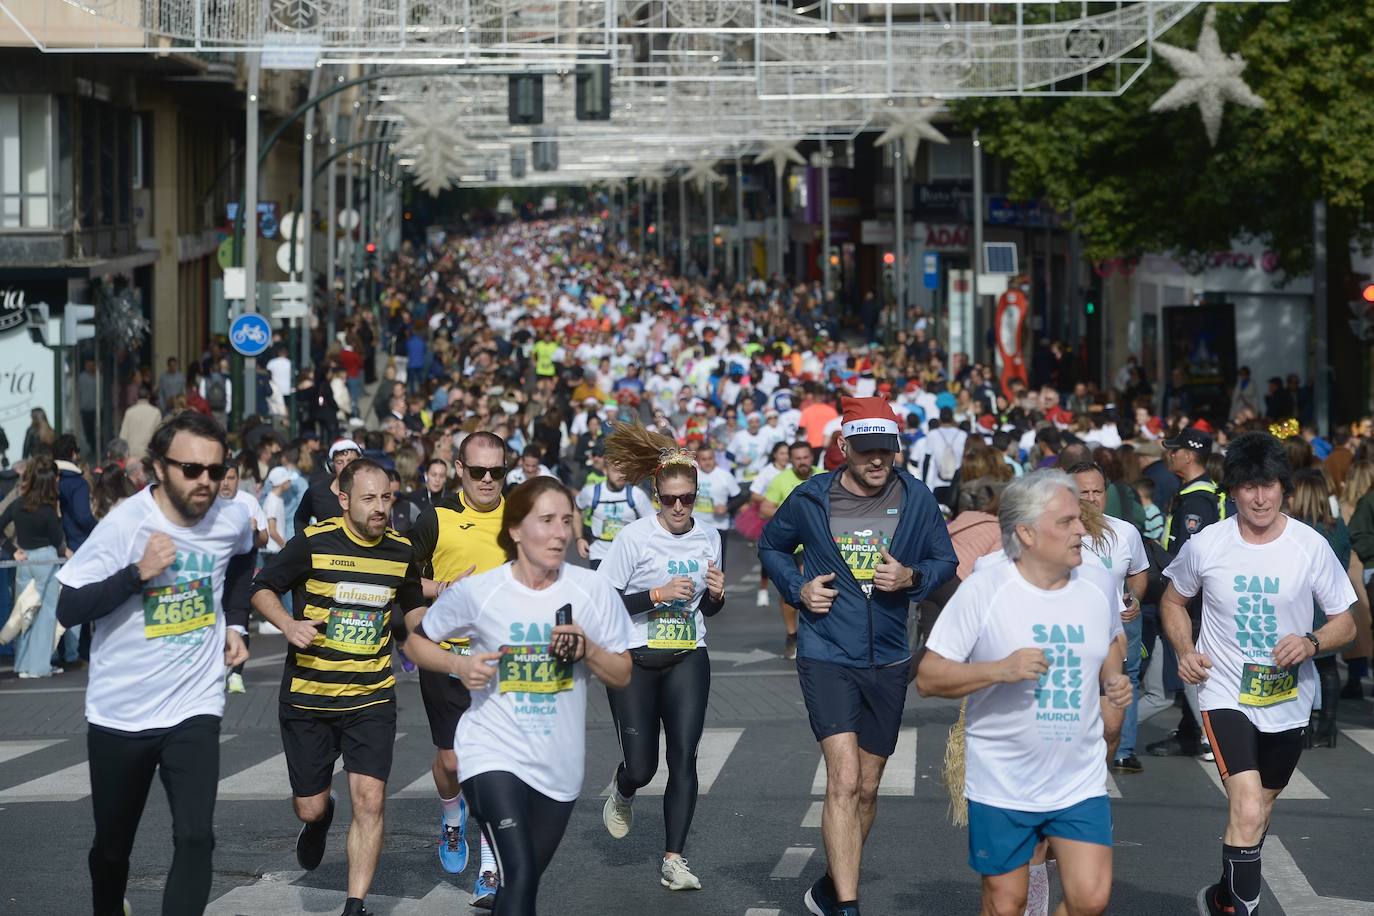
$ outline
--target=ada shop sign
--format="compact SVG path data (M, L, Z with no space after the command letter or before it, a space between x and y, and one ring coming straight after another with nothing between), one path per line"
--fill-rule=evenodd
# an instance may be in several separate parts
M926 251L949 253L960 253L968 251L969 245L969 229L968 225L954 224L930 223L924 225L924 247Z

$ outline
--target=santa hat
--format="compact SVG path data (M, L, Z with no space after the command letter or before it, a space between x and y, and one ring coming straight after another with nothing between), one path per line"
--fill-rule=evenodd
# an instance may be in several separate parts
M898 452L902 449L899 437L900 424L887 400L881 397L854 398L842 397L843 414L841 431L846 441L852 449L861 452L878 450Z

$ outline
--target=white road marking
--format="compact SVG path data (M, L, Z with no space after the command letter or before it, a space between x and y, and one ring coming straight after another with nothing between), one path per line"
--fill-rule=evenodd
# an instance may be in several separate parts
M744 916L780 916L782 910L776 909L751 908L746 910Z
M1323 800L1329 797L1314 784L1299 770L1295 769L1287 786L1283 791L1280 800ZM1197 757L1197 762L1204 770L1218 791L1225 795L1224 785L1215 763L1210 763Z
M1262 856L1262 876L1287 916L1374 916L1374 902L1320 896L1314 890L1280 839L1270 834L1266 840Z
M815 847L789 847L784 853L771 873L770 877L774 879L794 879L800 877L815 851Z
M814 796L825 796L827 780L827 768L823 754L817 765L811 788L811 794Z
M806 828L813 828L820 829L822 820L823 801L816 801L811 803L806 814L801 823L801 827Z
M1123 798L1118 785L1113 775L1108 772L1106 784L1107 793L1110 798L1117 799Z
M883 773L878 791L879 796L913 796L915 792L917 753L917 729L913 727L900 729L896 748L888 760Z
M205 912L209 916L313 916L342 909L347 894L343 891L329 890L293 884L305 873L299 872L266 874L255 883L235 888L209 904ZM438 916L468 911L468 892L448 883L438 883L422 898L392 897L374 894L368 896L369 910L393 916Z
M1347 738L1355 743L1369 753L1374 754L1374 729L1364 728L1342 728L1341 731Z
M52 740L18 740L0 741L0 763L4 763L17 758L60 743L64 739L56 739Z
M698 793L704 795L709 793L743 732L743 728L712 728L704 731L697 753ZM659 738L659 759L656 773L650 783L638 791L637 795L662 796L666 790L668 771L666 760L666 743L661 732ZM614 784L608 783L601 793L602 798L609 796Z
M12 787L0 792L0 802L56 802L81 800L90 794L89 766L86 761L75 764Z

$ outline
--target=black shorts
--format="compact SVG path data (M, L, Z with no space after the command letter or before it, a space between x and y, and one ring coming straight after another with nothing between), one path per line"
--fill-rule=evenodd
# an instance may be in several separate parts
M1280 790L1286 787L1301 755L1305 728L1301 727L1275 733L1262 732L1240 711L1229 708L1202 712L1203 724L1222 780L1234 774L1250 770L1258 770L1264 789Z
M353 711L338 713L321 713L282 704L279 709L281 733L292 791L296 797L311 797L326 791L331 786L335 761L342 755L346 771L387 781L391 770L396 731L396 703L386 702Z
M817 741L846 732L856 733L860 749L874 755L888 758L895 750L907 691L909 663L877 668L851 667L798 656L796 663L800 684L812 729Z
M471 696L460 680L446 674L420 669L419 674L420 690L429 724L433 747L450 751L454 746L456 728L459 720L471 705Z

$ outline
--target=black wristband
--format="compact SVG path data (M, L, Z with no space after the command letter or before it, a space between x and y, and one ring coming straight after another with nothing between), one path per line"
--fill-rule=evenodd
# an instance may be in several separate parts
M1321 650L1321 645L1319 639L1313 633L1309 632L1303 636L1313 644L1315 653L1319 653Z

